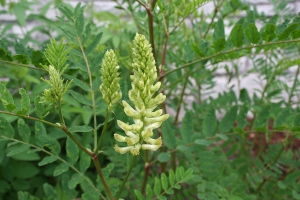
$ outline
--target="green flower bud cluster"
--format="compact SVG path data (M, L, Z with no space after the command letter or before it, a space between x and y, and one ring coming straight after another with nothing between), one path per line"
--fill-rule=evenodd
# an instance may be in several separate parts
M125 131L126 137L118 134L114 134L115 139L120 142L126 142L128 146L124 147L115 146L115 150L120 153L123 154L129 151L134 155L138 155L141 149L155 151L162 146L162 141L161 137L155 139L151 138L153 135L153 130L161 126L162 122L170 116L167 114L162 115L162 110L153 111L157 106L164 102L166 96L161 93L156 96L154 95L159 89L162 83L156 82L157 78L157 72L151 46L144 35L136 34L133 44L133 60L132 67L134 74L130 76L132 88L129 92L129 98L133 104L134 108L125 101L122 101L126 115L134 119L134 124L130 125L119 120L117 122L119 127Z
M41 79L43 80L49 84L51 86L50 89L45 89L43 94L43 98L45 102L49 102L55 104L56 106L61 104L63 100L63 97L67 90L69 89L71 82L66 82L66 84L64 84L64 80L61 77L61 73L57 70L51 65L47 68L48 70L49 76L49 80Z
M108 104L109 109L117 102L121 99L122 95L121 91L120 90L120 86L119 81L120 81L118 69L120 68L117 63L116 55L115 54L113 50L108 50L105 54L104 58L102 62L101 73L101 79L102 83L100 86L100 90L103 96L103 100Z

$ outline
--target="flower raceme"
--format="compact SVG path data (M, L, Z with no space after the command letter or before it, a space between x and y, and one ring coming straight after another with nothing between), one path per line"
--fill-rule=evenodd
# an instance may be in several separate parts
M61 73L63 72L60 72L51 65L50 64L48 68L47 68L49 75L49 80L41 79L43 80L49 84L51 86L50 89L45 89L44 92L43 97L45 102L49 102L55 104L56 106L61 104L63 100L63 97L66 92L70 86L70 85L72 81L68 82L67 81L65 85L64 82L64 81L61 77Z
M100 90L102 94L103 98L104 101L108 104L108 108L111 109L113 105L119 101L121 99L122 95L120 88L119 79L120 81L118 69L121 68L118 66L116 56L113 50L110 50L105 53L102 63L101 72L101 79L102 83L100 86Z
M134 155L138 155L141 149L155 151L162 146L162 141L161 137L155 139L151 138L153 135L153 130L161 126L162 122L170 116L167 114L162 115L162 111L161 109L154 111L157 106L164 102L166 96L161 93L156 96L154 95L159 89L162 83L156 82L157 78L157 72L151 46L144 35L136 34L133 43L133 60L132 67L134 74L130 76L132 88L129 92L129 98L134 107L125 101L122 101L126 115L133 118L134 124L130 125L119 120L117 122L119 127L125 132L126 136L123 136L119 134L114 134L115 139L120 142L126 142L128 146L124 147L115 146L115 150L119 153L123 154L130 151Z

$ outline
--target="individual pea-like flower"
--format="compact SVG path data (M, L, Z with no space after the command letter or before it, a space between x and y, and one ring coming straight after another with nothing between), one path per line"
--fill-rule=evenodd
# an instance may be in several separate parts
M59 105L62 103L64 95L69 88L72 81L68 82L68 80L64 85L64 81L61 77L61 73L51 65L48 66L47 70L49 74L49 80L42 79L50 85L50 87L49 89L45 89L43 94L43 98L45 102L49 102L55 104L55 105Z
M121 91L120 90L120 86L119 81L120 81L118 69L120 68L117 63L117 59L115 54L113 50L110 50L105 53L102 63L101 72L101 79L102 83L100 86L100 90L102 94L103 98L103 99L108 105L109 109L117 102L121 99L122 95Z
M119 120L117 122L119 127L125 132L126 136L123 136L119 134L114 134L115 139L120 142L126 142L128 146L124 147L115 146L115 150L119 153L123 154L130 151L134 155L138 155L141 149L155 151L162 146L162 141L161 137L155 139L151 138L153 135L153 130L161 126L162 122L170 116L167 114L162 115L163 111L161 109L154 111L157 106L164 102L166 96L161 93L155 96L155 93L159 90L161 83L157 82L157 72L151 46L144 35L136 34L133 43L133 60L132 67L134 74L130 76L132 88L129 92L129 98L134 106L133 107L125 101L121 101L124 107L124 111L127 116L133 118L134 124L130 125Z

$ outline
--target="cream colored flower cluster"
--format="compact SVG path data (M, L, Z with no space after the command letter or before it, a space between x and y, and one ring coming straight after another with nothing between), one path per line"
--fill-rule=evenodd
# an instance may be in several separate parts
M129 98L134 106L129 105L126 101L122 101L126 115L133 118L134 124L130 125L119 120L117 122L119 127L125 131L126 137L118 134L114 134L115 139L120 142L126 142L128 146L124 147L115 146L115 150L120 153L123 154L129 151L134 155L139 155L140 149L156 151L162 145L162 141L161 137L155 139L151 138L153 135L153 130L161 126L162 122L166 120L169 116L168 114L161 115L163 113L161 109L154 111L157 106L164 102L166 97L161 93L155 96L155 93L159 90L161 83L157 82L157 72L151 46L147 40L143 35L136 34L133 44L133 60L132 67L134 74L130 76L132 88L129 92Z

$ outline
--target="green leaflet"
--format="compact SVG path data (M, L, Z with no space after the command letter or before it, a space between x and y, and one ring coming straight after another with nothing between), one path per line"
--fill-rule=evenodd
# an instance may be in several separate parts
M44 55L41 51L37 50L33 51L32 50L31 57L31 62L34 66L38 68L42 68L42 65L47 65L49 64Z
M276 26L273 24L268 24L261 29L262 33L262 39L267 42L269 42L273 40L276 36Z
M58 155L61 150L61 147L58 141L54 138L48 135L39 135L38 138L39 142L41 142L42 146L45 146L51 150L51 152Z
M14 130L11 124L4 118L0 117L0 135L3 135L10 138L13 138L15 134Z
M25 26L26 22L26 8L24 4L26 2L21 2L13 4L13 6L11 10L13 12L17 19L19 24L22 26Z
M38 198L31 195L27 192L20 191L16 194L18 195L18 200L40 200Z
M278 35L278 39L281 40L287 39L291 33L297 29L298 27L298 23L293 23L289 25L282 33Z
M210 136L214 135L214 134L216 130L217 124L217 120L215 112L216 111L212 108L210 108L207 112L205 116L204 115L204 119L202 125L202 131L205 137L206 136Z
M63 75L68 78L71 82L72 79L72 83L76 84L75 85L88 92L91 90L89 86L84 82L76 78L76 77L65 74Z
M209 146L213 143L211 141L204 139L197 139L193 142L195 142L195 144L206 146Z
M30 148L30 144L23 144L19 145L16 145L11 148L10 149L10 150L7 155L9 157L16 155L25 151L29 149Z
M53 176L57 176L62 174L66 172L67 171L68 171L70 165L68 164L70 163L62 163L56 167L53 173Z
M76 173L75 175L74 173L72 177L70 181L69 179L68 185L69 189L75 189L77 185L81 183L83 179L83 178L80 174Z
M85 173L89 167L91 163L91 159L85 152L81 151L80 153L79 168L82 173ZM90 148L90 146L87 146L87 148Z
M268 105L264 107L258 112L256 121L254 123L254 128L261 128L265 129L265 126L269 117L270 111L270 105Z
M225 48L226 44L226 42L225 38L219 38L215 40L212 46L215 50L216 52L220 52L221 51Z
M213 37L213 41L215 41L220 38L224 38L225 40L225 33L224 22L222 18L220 18L216 23L214 29Z
M155 177L154 184L154 192L156 196L159 196L161 192L161 183L158 177Z
M100 196L95 194L95 193L84 193L82 196L82 200L99 200L99 197L97 196Z
M241 89L240 93L240 97L239 97L241 102L245 103L243 104L249 103L247 104L251 103L251 100L248 93L247 89L243 88L244 89Z
M34 100L35 110L36 115L40 118L41 118L45 117L44 113L45 111L44 104L42 102L42 98L40 96L36 96Z
M229 37L231 42L233 43L235 47L241 47L244 43L244 34L243 25L241 24L236 24L233 28L231 32Z
M288 127L290 127L293 122L292 120L288 120L290 119L289 116L291 116L292 112L291 114L291 110L288 106L288 108L283 109L277 116L274 122L274 128L277 129L288 129Z
M165 121L162 125L162 135L164 144L170 149L174 149L176 147L176 143L175 134L171 127L169 123L170 123L168 119L167 121Z
M168 179L165 173L162 173L161 176L161 182L163 190L166 191L168 188Z
M83 11L85 7L86 6L82 6L80 5L82 4L78 3L75 8L74 10L75 22L76 23L74 23L77 35L81 35L84 29L84 18Z
M74 126L70 128L69 129L70 132L89 132L93 131L93 127L85 125L81 126Z
M19 134L21 137L23 141L28 143L30 139L31 132L29 127L21 117L19 120L18 118L18 126L17 124Z
M44 157L38 164L38 166L43 166L54 162L59 158L55 155L51 155L51 156Z
M25 90L26 89L21 88L20 87L19 92L22 97L21 102L21 110L16 113L23 115L28 115L30 110L30 100L29 96Z
M71 96L79 102L85 105L87 105L91 106L92 104L91 100L88 99L82 95L72 90L68 90L68 93L72 95Z
M233 125L235 122L237 114L238 106L236 105L232 107L231 108L229 111L227 111L225 115L221 121L219 125L219 131L224 134L225 133L226 133L232 129Z
M142 193L138 190L134 189L134 192L138 200L144 200L145 199Z
M56 154L57 155L60 153L61 149L61 147L58 141L54 138L48 135L47 134L45 127L44 127L43 123L36 121L35 126L35 135L36 141L39 146L44 147L44 146L50 149L52 153Z
M79 157L79 149L75 142L71 139L68 136L67 138L66 145L66 149L68 160L71 165L74 165L77 161Z
M57 192L56 191L50 184L46 183L42 185L44 186L43 187L45 194L46 197L47 195L47 199L52 200L59 199L58 196Z
M151 186L148 184L147 183L146 190L146 197L147 199L151 199L153 195L153 191Z
M102 37L103 33L101 32L102 33L98 33L90 43L87 48L86 53L88 54L94 51L95 47L96 48L100 41Z
M12 112L16 107L14 103L13 97L12 96L8 90L7 89L5 85L1 84L0 85L0 100L1 100L4 107L10 112Z
M239 111L237 118L238 127L242 129L244 129L247 124L247 120L246 122L247 117L247 113L249 109L248 105L247 104L243 104Z
M248 24L248 25L245 32L246 32L246 36L249 41L253 44L258 44L260 40L260 35L257 29L257 28L254 23L252 23Z
M159 154L158 157L157 156L159 162L164 163L168 162L170 160L171 156L171 154L169 153L163 152Z
M194 117L193 112L189 111L187 111L183 119L182 123L182 127L180 132L183 139L185 143L189 143L192 142L192 137L194 133L194 124L193 119Z

